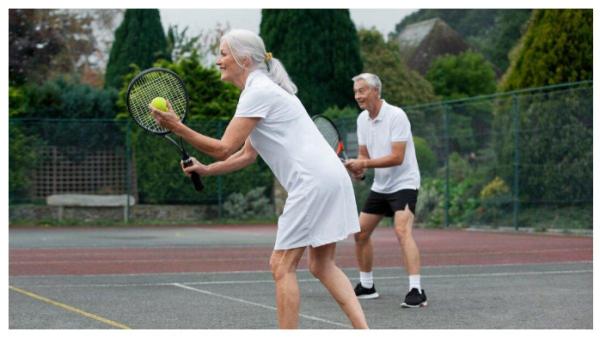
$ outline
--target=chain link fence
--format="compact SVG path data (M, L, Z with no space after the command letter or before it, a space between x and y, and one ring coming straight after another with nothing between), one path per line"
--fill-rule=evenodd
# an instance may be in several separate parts
M436 227L457 226L525 227L538 229L557 228L592 228L592 147L593 82L581 82L444 102L404 107L410 119L422 178L416 220L425 226ZM178 152L172 144L161 137L147 134L128 120L10 119L9 123L9 201L11 208L27 209L45 205L47 196L64 194L129 195L135 197L136 204L126 211L131 221L147 221L155 217L162 222L183 219L194 222L230 219L262 220L275 219L285 197L266 164L261 160L241 171L224 176L204 177L205 191L197 193L188 178L181 173ZM335 120L344 137L348 155L355 156L357 152L355 118ZM214 137L222 136L227 120L190 124L193 129ZM374 174L370 170L366 181L354 183L359 207L368 194ZM205 163L213 161L187 146L189 153ZM11 219L20 217L11 212Z

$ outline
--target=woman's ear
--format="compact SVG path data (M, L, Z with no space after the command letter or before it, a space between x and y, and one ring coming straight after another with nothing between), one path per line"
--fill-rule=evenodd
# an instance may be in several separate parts
M250 57L246 56L248 57L244 57L242 61L242 66L243 64L244 68L250 68L251 64L251 62Z

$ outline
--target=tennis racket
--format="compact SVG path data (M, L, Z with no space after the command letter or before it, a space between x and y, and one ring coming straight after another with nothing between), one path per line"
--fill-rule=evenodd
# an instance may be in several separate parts
M328 118L322 115L316 115L311 118L315 124L320 132L324 137L326 141L332 148L338 156L342 162L345 162L348 158L345 152L344 144L338 129L333 122ZM363 175L359 180L364 180L365 176Z
M312 119L318 129L324 137L327 142L332 148L344 163L348 158L345 152L344 144L338 129L332 121L328 118L322 115L316 115L312 117Z
M183 82L177 74L169 70L161 68L151 68L140 72L130 83L128 87L126 99L128 111L131 116L138 125L146 131L153 134L163 136L176 146L179 152L185 168L193 164L183 145L181 137L178 142L168 135L171 131L158 124L152 116L149 106L150 102L156 97L163 97L170 103L174 111L183 123L187 113L189 101L188 95ZM198 174L194 172L190 175L196 191L201 191L204 187Z

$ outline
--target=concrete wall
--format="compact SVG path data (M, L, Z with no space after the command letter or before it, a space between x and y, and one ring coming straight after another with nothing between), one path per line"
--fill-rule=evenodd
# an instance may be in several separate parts
M146 220L172 222L190 222L215 219L219 218L218 206L194 205L135 205L130 207L130 221ZM122 222L124 218L124 208L120 207L62 207L62 218L66 221L76 221L84 223L91 223L95 221L113 221ZM9 207L9 222L27 222L54 221L59 219L61 207L44 205L17 205Z

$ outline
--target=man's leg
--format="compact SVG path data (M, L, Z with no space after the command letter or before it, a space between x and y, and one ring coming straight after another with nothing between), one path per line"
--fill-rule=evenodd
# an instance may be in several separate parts
M414 215L407 204L404 210L399 210L395 212L394 218L395 232L400 244L404 259L405 266L409 279L409 292L406 296L405 300L402 304L402 307L419 307L427 305L427 299L425 294L420 285L420 254L412 233L414 219Z
M271 270L275 284L276 292L276 299L278 320L280 329L289 329L298 328L300 300L300 294L296 276L296 268L301 258L305 248L297 248L286 250L277 250L273 251L270 261Z
M311 272L327 289L350 320L354 328L368 328L365 316L358 300L353 291L352 286L347 276L339 269L335 263L335 253L336 243L329 244L314 248L309 248L309 268Z
M405 209L396 211L394 217L395 232L401 247L404 258L406 270L409 276L412 275L416 275L420 274L420 254L417 246L412 234L412 229L414 220L414 216L407 204Z
M384 216L382 215L378 215L361 212L359 217L359 221L361 229L362 230L354 235L355 241L355 250L360 271L365 272L371 272L373 263L373 248L371 239L371 235L375 228Z
M359 233L355 234L355 248L360 274L360 282L355 289L355 293L358 298L365 299L372 299L380 297L374 288L372 267L373 265L373 247L371 239L371 235L378 223L382 219L383 215L369 214L370 213L361 212L359 219L361 230Z

